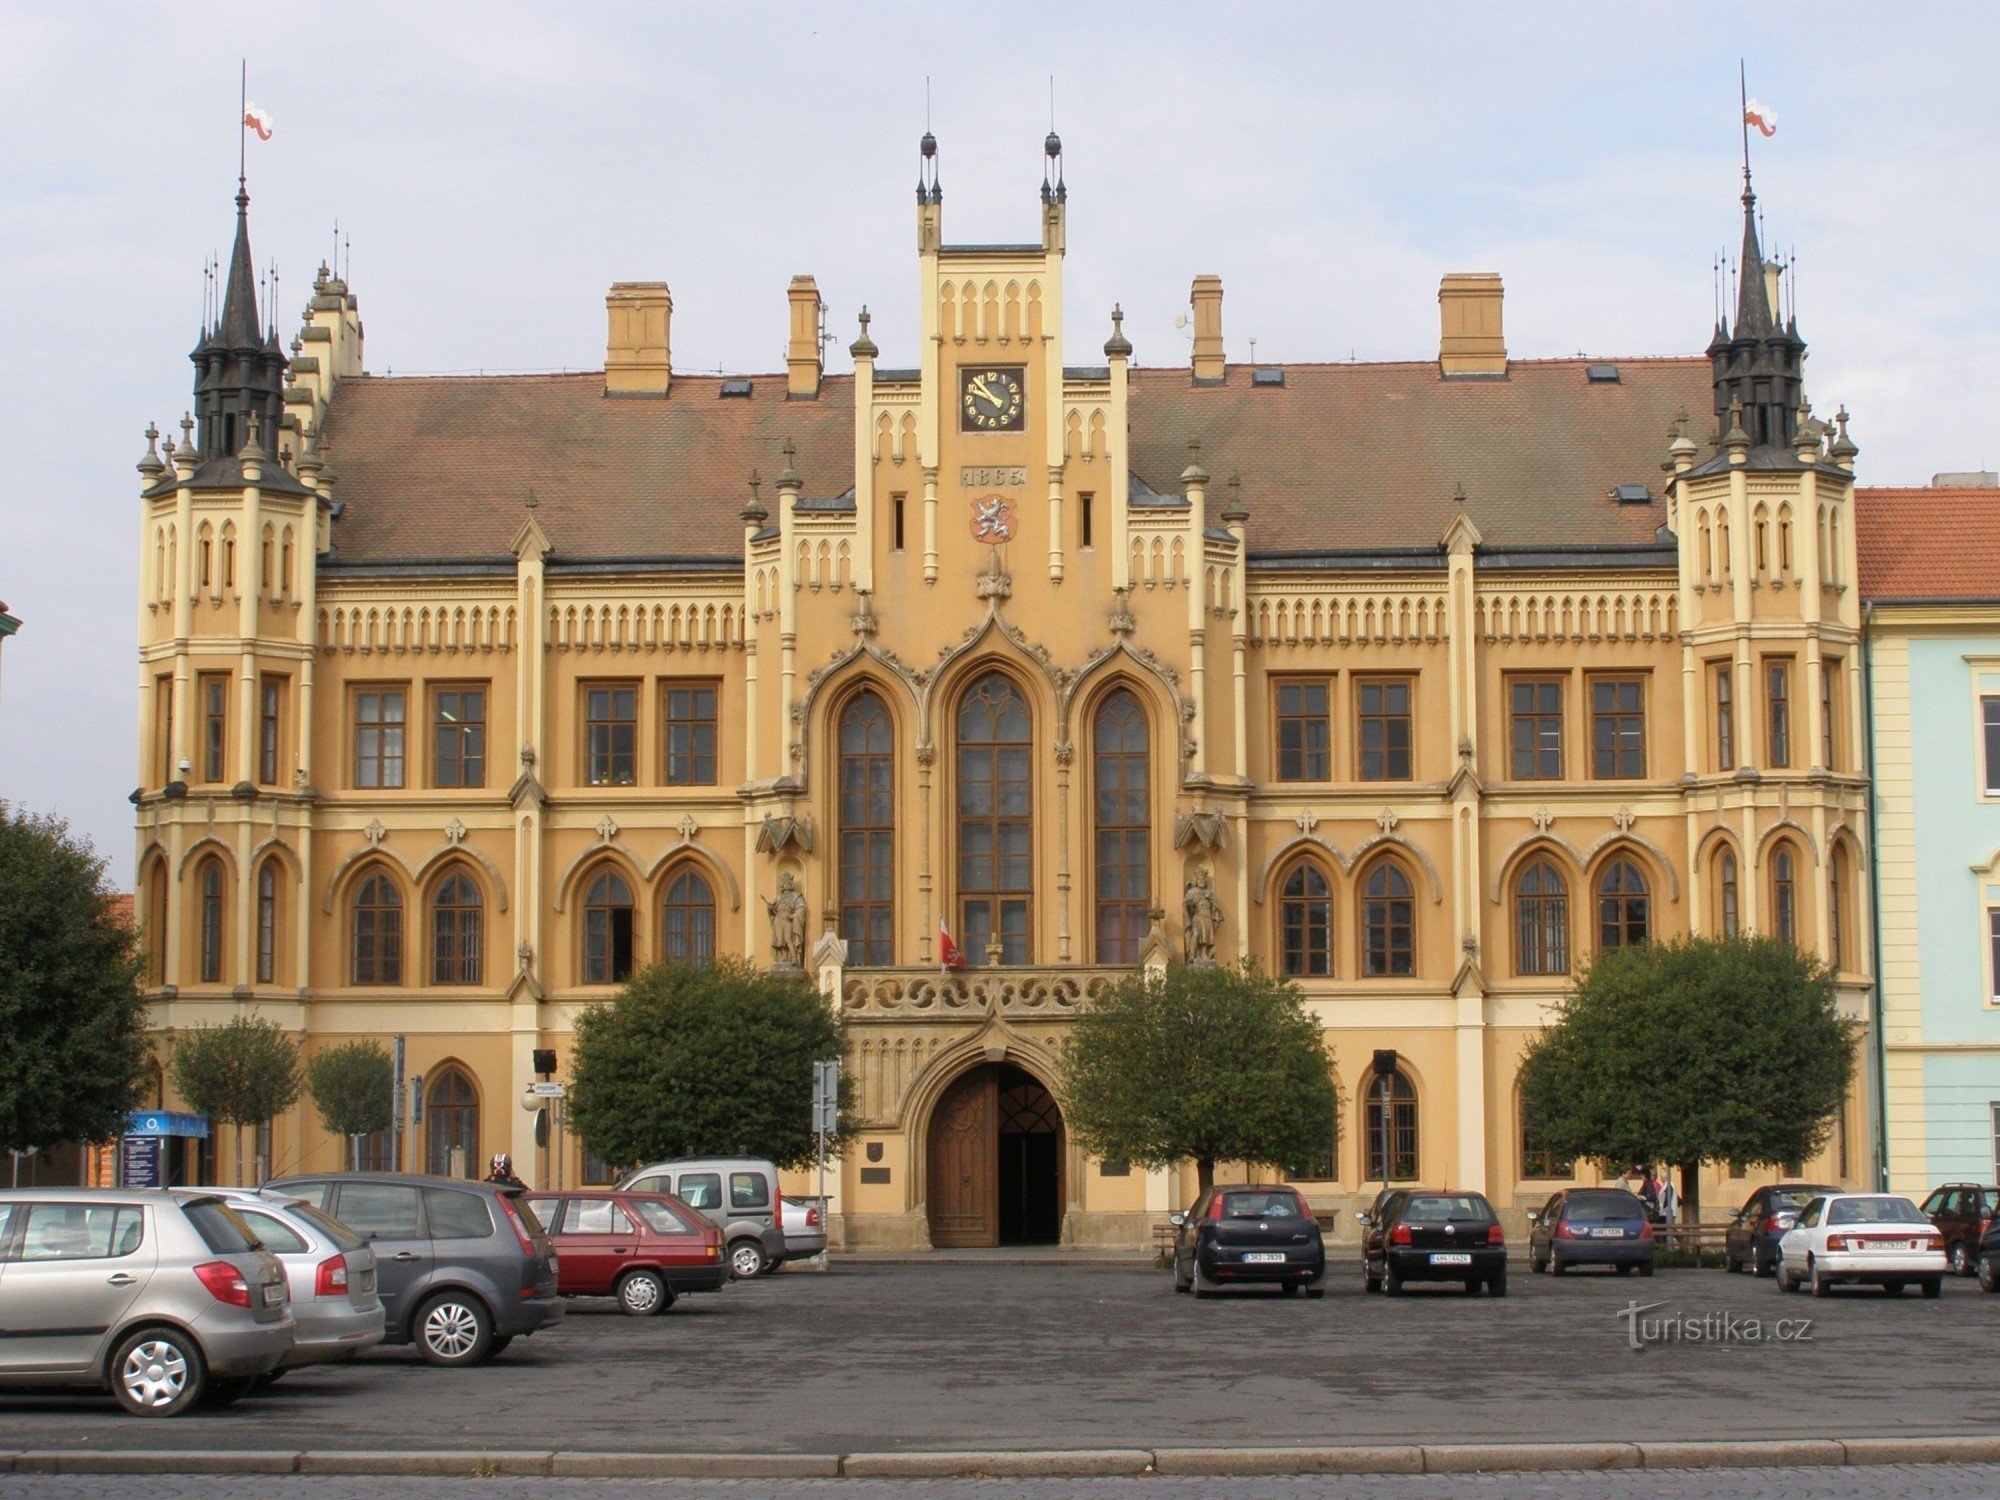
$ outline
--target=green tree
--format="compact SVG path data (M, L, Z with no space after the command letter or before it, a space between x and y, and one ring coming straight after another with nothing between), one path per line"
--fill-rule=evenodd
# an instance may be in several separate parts
M637 1163L686 1155L740 1153L790 1167L804 1165L817 1157L810 1110L814 1061L844 1056L844 1027L806 981L767 973L739 960L720 960L712 964L667 963L636 972L615 1000L584 1010L576 1020L568 1119L586 1146L607 1161ZM834 1150L848 1126L848 1085L842 1081L841 1131L828 1138Z
M358 1164L361 1138L390 1126L393 1112L393 1062L389 1051L374 1041L358 1040L317 1051L306 1065L307 1085L324 1128L349 1140L351 1158Z
M1522 1108L1541 1144L1560 1157L1597 1157L1620 1163L1665 1161L1681 1171L1683 1214L1692 1223L1699 1215L1699 1166L1708 1160L1767 1165L1804 1161L1824 1145L1852 1077L1858 1023L1837 1014L1835 980L1816 957L1776 938L1747 936L1731 939L1693 938L1607 950L1597 956L1557 1008L1554 1020L1527 1049L1520 1073Z
M1339 1095L1331 1073L1332 1059L1296 985L1246 964L1239 968L1175 967L1159 978L1129 976L1080 1014L1064 1052L1062 1096L1066 1122L1075 1139L1091 1154L1162 1169L1192 1158L1203 1190L1212 1185L1217 1161L1244 1161L1300 1170L1337 1138Z
M128 1112L140 1106L146 1060L146 1005L139 988L141 962L132 928L113 914L103 884L105 863L58 818L29 815L0 803L0 1149L107 1140L121 1133Z
M215 1123L236 1127L236 1167L239 1184L244 1180L243 1129L265 1124L296 1103L304 1087L303 1070L297 1043L275 1021L238 1015L221 1026L204 1026L182 1034L174 1047L171 1066L176 1085L191 1109Z

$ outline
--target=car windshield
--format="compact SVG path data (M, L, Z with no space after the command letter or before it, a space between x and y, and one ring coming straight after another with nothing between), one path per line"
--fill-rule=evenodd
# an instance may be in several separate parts
M1567 1201L1563 1216L1570 1221L1589 1223L1644 1218L1643 1205L1636 1196L1623 1192L1607 1193L1573 1194Z
M629 1201L632 1208L653 1232L660 1234L687 1234L696 1227L681 1218L670 1205L660 1201L638 1198Z
M1483 1197L1467 1194L1414 1196L1408 1201L1401 1216L1402 1222L1416 1224L1475 1221L1484 1222L1492 1218L1490 1206Z
M1300 1218L1307 1217L1302 1200L1292 1191L1273 1191L1229 1192L1224 1195L1223 1216L1230 1218Z
M1928 1223L1924 1217L1908 1199L1894 1196L1854 1197L1837 1200L1830 1205L1826 1222L1830 1225Z
M1771 1209L1801 1209L1814 1198L1836 1192L1835 1188L1810 1185L1791 1187L1774 1187L1770 1193Z
M531 1238L546 1238L546 1230L530 1202L525 1196L518 1194L507 1194L506 1196L511 1203L515 1213L521 1221Z
M244 1253L262 1248L261 1242L253 1231L236 1212L220 1200L210 1199L184 1204L184 1212L211 1252L220 1255Z

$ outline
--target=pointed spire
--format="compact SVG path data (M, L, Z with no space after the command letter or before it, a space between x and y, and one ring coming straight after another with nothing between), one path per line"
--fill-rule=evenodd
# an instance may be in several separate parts
M221 342L229 348L250 349L260 348L265 342L259 319L255 286L255 273L251 255L247 222L248 194L240 179L236 198L237 218L234 242L217 334Z
M1743 241L1739 272L1738 302L1735 333L1737 337L1757 337L1771 332L1775 326L1773 311L1769 301L1764 259L1760 247L1756 215L1756 199L1751 183L1749 168L1745 165L1742 201L1744 210Z

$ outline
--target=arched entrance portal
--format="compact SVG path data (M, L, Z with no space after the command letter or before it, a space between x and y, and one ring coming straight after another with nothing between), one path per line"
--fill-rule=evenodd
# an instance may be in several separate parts
M928 1138L928 1214L932 1244L939 1248L1058 1243L1061 1234L1063 1134L1060 1112L1050 1091L1024 1069L1004 1063L976 1066L947 1087L932 1114Z

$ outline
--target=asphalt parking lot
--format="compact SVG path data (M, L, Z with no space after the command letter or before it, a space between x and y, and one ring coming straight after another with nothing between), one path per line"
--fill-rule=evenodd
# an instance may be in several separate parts
M107 1399L7 1395L0 1403L7 1448L463 1448L809 1453L952 1448L1062 1449L1083 1447L1882 1436L1993 1432L2000 1415L2000 1300L1954 1279L1937 1302L1853 1289L1821 1301L1721 1271L1663 1271L1651 1280L1578 1272L1560 1280L1515 1268L1509 1298L1465 1297L1457 1287L1414 1288L1402 1299L1363 1295L1357 1268L1342 1262L1321 1302L1254 1293L1201 1301L1171 1293L1169 1274L1133 1265L960 1263L837 1266L823 1275L798 1270L683 1301L663 1318L628 1319L606 1303L579 1302L552 1332L517 1343L487 1368L433 1370L407 1350L377 1351L352 1366L301 1371L232 1409L155 1423L123 1417ZM1668 1341L1632 1349L1626 1308L1637 1302ZM1796 1341L1773 1342L1778 1318L1812 1320Z

